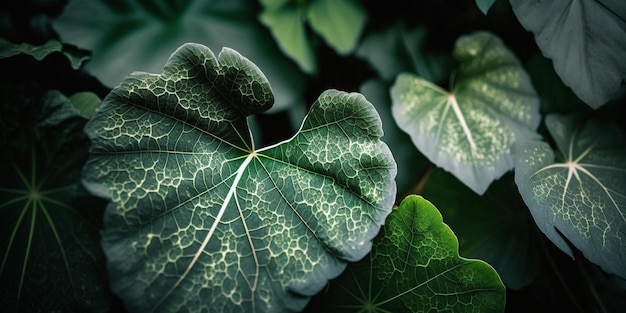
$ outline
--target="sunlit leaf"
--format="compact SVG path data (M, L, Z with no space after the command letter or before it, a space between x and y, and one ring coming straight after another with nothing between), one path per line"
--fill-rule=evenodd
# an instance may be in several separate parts
M254 0L206 1L197 0L185 1L154 1L128 0L118 1L96 0L85 1L79 0L71 0L65 8L62 15L54 22L54 26L64 41L93 51L93 57L85 68L109 87L117 86L128 74L134 71L158 72L173 51L181 45L188 42L196 42L218 50L225 46L243 52L258 65L271 80L276 99L274 111L286 109L293 105L303 103L304 76L293 62L284 57L280 50L276 47L270 34L257 20Z
M619 0L582 1L572 0L536 1L518 0L510 0L515 14L524 28L534 33L537 44L545 56L553 60L555 70L562 80L568 86L586 103L594 109L603 105L613 97L626 78L626 63L624 59L626 52L626 2Z
M522 200L513 181L513 173L507 173L499 180L494 182L482 196L477 195L450 174L440 169L435 169L428 177L421 195L437 206L447 224L451 227L459 239L460 249L460 254L466 257L484 260L496 269L508 289L519 289L528 285L534 281L540 268L537 230L533 220Z
M28 120L34 124L21 124L23 135L20 142L11 142L2 137L3 147L0 165L1 180L0 188L0 304L6 312L107 312L110 306L109 291L104 271L104 256L99 246L98 228L88 216L98 216L102 211L93 206L93 201L87 201L82 204L91 203L90 207L78 207L81 168L87 158L88 140L81 130L86 122L72 106L68 99L58 92L49 92L43 98L40 116L35 116ZM29 114L25 104L21 109L23 113Z
M573 253L568 241L591 261L599 265L605 270L625 278L626 274L626 210L626 138L622 129L606 121L594 120L584 123L580 117L556 115L546 116L546 124L563 158L557 157L547 143L536 141L521 142L516 148L517 154L515 170L515 180L522 196L540 229L562 250L573 257Z
M423 79L410 74L400 74L391 90L393 115L400 128L409 134L417 148L434 163L450 172L479 195L484 193L492 181L511 169L513 165L511 147L516 140L539 137L535 132L540 120L539 109L539 100L527 74L515 56L503 44L499 39L490 33L479 32L458 38L454 50L454 56L459 62L459 69L451 91L447 91Z
M454 234L442 220L442 216L434 206L420 196L412 195L405 198L388 217L379 236L375 238L371 254L359 263L349 265L347 270L312 301L311 312L504 312L505 289L495 270L483 261L466 259L458 255L458 243Z
M270 109L273 98L268 82L256 66L233 50L225 49L216 57L207 47L187 43L174 53L160 75L139 73L130 76L107 96L85 129L92 140L91 156L84 170L84 182L92 192L112 200L106 212L103 239L113 289L123 300L130 311L178 312L183 308L193 311L236 312L276 312L301 310L312 296L344 269L347 261L357 261L369 252L372 238L377 234L394 201L396 165L387 146L381 140L382 126L375 109L362 95L331 90L324 92L313 105L299 131L291 139L259 150L253 144L245 117Z

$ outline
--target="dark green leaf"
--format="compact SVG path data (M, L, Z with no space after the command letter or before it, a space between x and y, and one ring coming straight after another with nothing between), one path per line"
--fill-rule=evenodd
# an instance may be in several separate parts
M510 172L506 174L499 180L494 182L483 196L478 196L454 177L441 169L435 169L428 177L422 195L438 207L446 222L452 229L459 239L461 255L486 261L496 269L508 289L519 289L533 282L537 274L539 266L538 248L536 244L538 238L534 222L522 200L513 181L513 176Z
M41 118L34 117L29 120L37 125L21 125L27 141L15 143L3 140L5 144L0 165L2 180L0 184L0 304L7 312L106 312L110 305L110 295L104 272L104 256L99 246L98 228L88 216L98 216L98 208L93 206L93 201L83 201L88 207L78 207L81 168L87 157L88 140L81 130L87 121L79 115L67 98L57 92L49 92L44 97ZM22 106L22 113L29 112Z

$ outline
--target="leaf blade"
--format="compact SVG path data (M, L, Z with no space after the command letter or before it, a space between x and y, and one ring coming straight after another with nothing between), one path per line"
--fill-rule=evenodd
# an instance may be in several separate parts
M108 258L114 291L123 297L130 311L178 311L180 306L223 311L297 311L330 279L345 269L345 262L361 258L371 247L370 241L382 224L395 197L395 161L382 140L381 122L373 106L360 95L331 90L321 94L294 138L269 147L255 149L245 117L268 109L273 99L269 84L256 66L233 50L223 50L216 58L208 48L188 43L176 50L161 75L134 73L107 97L85 129L93 142L90 158L84 172L85 185L94 193L112 200L106 212L103 245ZM200 297L184 290L201 290Z

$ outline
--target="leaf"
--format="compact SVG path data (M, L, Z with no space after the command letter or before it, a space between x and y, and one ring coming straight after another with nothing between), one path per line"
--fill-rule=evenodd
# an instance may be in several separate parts
M261 0L264 9L259 16L260 21L270 29L274 38L283 52L298 64L301 70L309 74L317 74L317 57L315 51L314 39L307 31L307 25L318 35L336 52L341 55L347 55L355 49L359 38L365 26L368 14L358 1L350 0L314 0L310 1L288 0Z
M547 143L536 141L521 142L516 148L515 180L525 203L529 208L537 225L562 251L573 256L569 242L583 253L586 258L599 265L606 271L626 278L626 253L624 240L626 231L626 158L626 141L623 130L613 124L600 120L593 120L583 123L580 117L573 115L567 116L552 114L546 117L546 124L564 159L560 161L555 160L555 154Z
M440 169L435 169L428 176L421 195L437 206L448 224L459 239L460 249L460 254L466 257L484 260L496 269L508 289L519 289L532 283L537 276L540 266L539 257L540 247L536 244L540 239L532 218L521 198L513 181L513 173L507 173L499 180L494 182L482 196L477 195L450 174Z
M443 223L441 215L432 204L420 196L410 195L405 198L398 207L394 207L379 235L375 238L372 254L354 265L349 265L347 270L338 278L332 281L327 289L312 301L312 312L504 312L505 298L505 289L496 271L483 261L466 259L458 256L458 243L454 234L447 225Z
M190 1L111 1L99 0L85 1L73 0L68 3L62 15L52 24L64 41L93 51L93 57L84 68L110 87L116 86L130 73L134 71L158 72L174 50L184 43L195 42L217 49L228 47L244 53L254 60L272 82L273 89L276 94L276 103L272 111L280 111L302 102L305 83L305 78L296 65L286 58L274 44L271 36L257 20L256 2L251 0L211 1L194 0Z
M491 7L495 2L497 0L476 0L476 4L484 15L487 15L488 12Z
M62 52L69 60L73 69L79 69L82 64L89 58L85 52L74 48L75 51L70 51L73 49L64 49L64 48L61 42L54 40L50 40L39 46L32 45L27 43L15 44L8 41L6 39L0 38L0 59L6 58L21 54L25 54L30 55L38 61L42 60L54 52Z
M389 85L378 79L371 79L363 83L359 88L359 92L372 102L378 113L382 122L385 142L389 147L393 155L398 168L404 169L398 172L395 180L397 187L396 204L406 195L410 194L415 187L416 183L416 175L425 171L429 163L427 159L419 153L412 143L410 137L396 126L391 113L391 102L389 94Z
M104 272L104 256L99 246L98 228L90 216L100 215L93 200L81 195L79 188L81 167L86 162L88 142L82 130L86 122L60 92L47 92L38 103L37 113L41 113L40 117L34 116L29 119L30 124L22 124L23 137L17 143L3 138L3 152L0 158L0 170L2 177L0 188L0 303L4 310L12 312L38 312L42 311L75 312L107 312L110 307L110 294ZM21 114L29 113L27 104L20 106ZM88 206L80 208L79 203Z
M539 99L526 72L515 57L496 36L485 32L479 32L461 37L457 40L454 50L455 57L460 63L456 81L450 93L425 80L410 74L400 74L391 90L393 116L399 127L410 135L417 148L434 163L450 172L479 195L484 193L492 181L511 169L513 165L511 147L516 140L539 137L535 132L540 120L539 109Z
M382 132L381 122L374 108L363 96L331 90L323 93L314 104L297 134L287 141L259 149L254 147L245 117L269 109L273 98L268 82L256 66L233 50L224 48L217 57L207 48L197 44L185 44L174 53L160 75L137 73L130 76L108 95L85 128L92 141L91 156L84 170L84 181L89 190L112 201L106 211L103 238L113 289L124 301L129 311L179 311L182 306L191 311L266 312L299 311L327 281L343 271L346 262L359 260L371 249L371 240L377 233L394 201L396 165L388 148L380 139Z
M555 70L562 80L579 97L592 108L596 109L608 102L616 93L626 78L626 64L623 60L626 53L626 2L613 0L585 1L562 0L556 1L537 1L511 0L514 12L520 22L525 29L534 33L537 44L545 56L553 60Z
M447 54L434 53L425 47L428 33L427 28L423 26L418 26L413 28L409 28L401 23L397 23L380 31L372 31L363 39L356 51L356 55L368 61L369 63L381 78L387 81L393 81L400 72L412 72L423 78L432 82L438 82L447 77L452 58Z
M79 92L70 96L69 99L77 110L79 111L82 116L88 119L93 115L96 109L101 103L101 99L95 94L91 92Z
M301 21L303 20L302 13L298 7L287 5L285 6L276 8L272 10L268 9L264 10L259 16L260 21L270 29L278 45L285 54L297 63L302 71L309 74L313 74L317 72L317 59L313 48L309 42L306 31L305 24Z
M316 0L310 2L307 12L308 21L312 29L318 33L326 42L332 48L338 53L342 55L346 55L352 52L355 48L366 23L367 17L367 11L361 6L360 1L350 0Z

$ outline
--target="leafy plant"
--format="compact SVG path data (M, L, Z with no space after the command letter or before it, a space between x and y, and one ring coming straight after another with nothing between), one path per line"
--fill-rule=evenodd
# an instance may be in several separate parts
M460 312L501 312L504 308L504 288L496 272L485 262L478 260L470 260L459 257L457 239L447 225L442 222L442 216L432 204L420 196L412 195L405 198L393 211L387 219L380 235L375 239L372 253L332 282L312 308L313 312L328 311L357 312L396 312L409 310L413 312L424 312L436 307L438 311Z
M191 1L92 0L0 3L0 160L0 257L0 300L9 311L81 311L92 312L193 311L421 312L524 312L544 310L576 312L626 312L624 191L625 76L624 72L626 5L619 1L502 1L488 0L462 1L243 0Z

